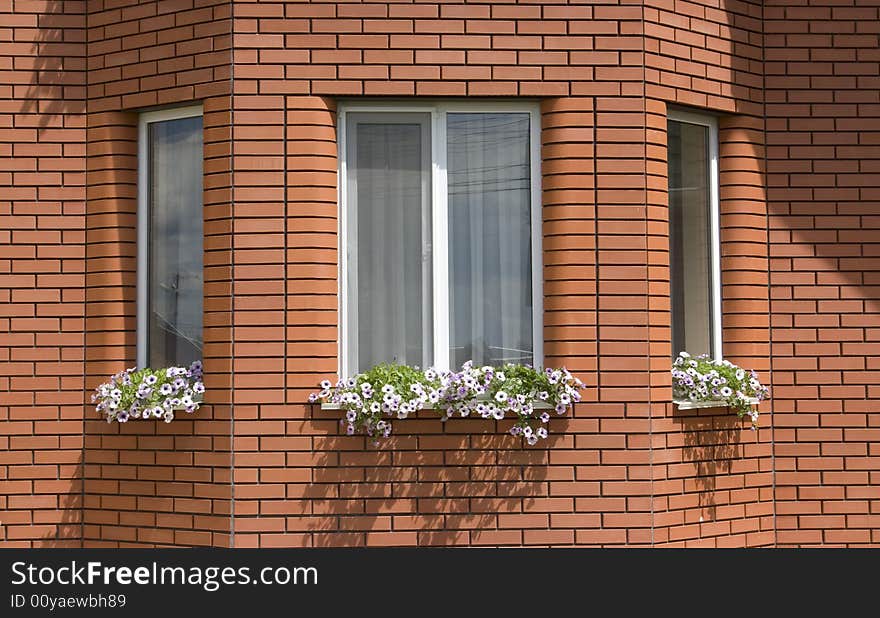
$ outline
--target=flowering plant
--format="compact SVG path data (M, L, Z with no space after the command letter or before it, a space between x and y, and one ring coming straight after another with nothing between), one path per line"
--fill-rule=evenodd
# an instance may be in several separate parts
M517 419L510 431L513 436L522 436L530 446L547 437L548 408L560 415L581 398L579 391L584 385L565 368L540 370L528 366L507 364L500 368L476 367L468 360L458 372L424 369L396 364L383 364L350 378L338 381L335 386L328 380L321 381L321 392L310 394L309 401L337 404L345 411L345 418L340 421L345 427L348 435L360 432L377 439L391 435L391 417L402 419L421 408L434 408L441 412L443 421L453 416L466 417L472 414L500 420L511 414Z
M726 360L715 360L706 355L692 357L686 352L681 352L672 365L673 389L673 396L676 400L699 401L725 401L727 405L735 410L740 418L749 415L754 430L758 427L758 412L752 404L768 398L770 393L769 388L761 384L755 371L747 371Z
M171 367L155 370L148 368L138 370L131 368L116 374L107 382L100 385L92 396L92 403L97 402L96 410L104 415L108 423L115 421L124 423L131 419L162 419L166 422L172 422L175 410L184 410L188 413L192 413L199 408L205 389L202 379L202 365L200 361L195 361L188 367Z

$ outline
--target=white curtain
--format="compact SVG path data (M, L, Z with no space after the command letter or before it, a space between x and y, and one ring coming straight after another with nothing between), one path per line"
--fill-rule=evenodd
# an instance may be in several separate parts
M709 130L706 126L674 121L668 121L668 165L669 193L672 336L673 355L685 350L694 355L712 353L712 295L709 177Z
M203 222L202 201L203 145L201 116L153 123L149 124L149 315L148 362L153 368L188 364L202 357L203 270Z
M450 362L454 368L470 358L476 363L496 365L506 362L533 363L532 316L529 115L521 113L449 113L447 117L447 145L449 220L450 324Z
M357 365L353 370L362 371L382 362L395 362L426 366L432 363L430 268L430 149L429 118L428 114L350 114L349 119L349 157L350 233L349 273L352 280L349 345L357 344L350 352Z

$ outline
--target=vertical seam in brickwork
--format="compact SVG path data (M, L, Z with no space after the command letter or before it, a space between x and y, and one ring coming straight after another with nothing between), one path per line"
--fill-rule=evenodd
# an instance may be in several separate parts
M83 304L82 347L83 390L84 396L84 401L81 448L80 487L80 547L85 548L85 493L86 425L85 408L86 404L85 393L85 388L87 377L87 329L88 321L87 317L88 265L88 244L89 218L88 195L90 167L88 163L89 125L89 104L91 99L89 95L89 72L87 66L84 71L83 82L85 88L83 109L84 113L83 159L84 171L83 208L83 279L82 300ZM88 65L90 43L88 33L90 12L87 4L83 8L84 34L83 51L85 61Z
M88 238L89 223L88 214L88 199L89 177L88 152L89 99L88 90L88 70L86 69L83 76L83 82L86 89L83 107L84 116L83 153L83 220L82 253L83 259L82 292L83 319L82 330L82 365L83 417L81 441L80 470L80 548L85 547L84 539L85 535L84 521L85 517L85 493L86 415L86 411L89 401L86 397L87 335L86 331L87 323ZM86 63L88 63L89 53L88 20L89 14L87 6L83 6L84 33L83 52Z
M774 354L773 349L772 298L771 273L770 210L767 124L766 81L766 35L765 6L761 3L761 26L762 98L761 102L762 112L762 127L764 170L763 180L765 195L764 205L765 211L765 229L767 281L768 346L769 359L767 384L773 385L773 364ZM773 537L773 545L778 546L777 533L777 519L775 441L775 422L771 421L770 432L771 437L770 441L771 451L770 455L771 469L771 494Z
M651 293L650 278L650 245L646 237L645 250L645 265L646 321L649 342L646 348L646 353L648 380L648 414L650 494L650 545L655 546L654 454L653 433L653 415L651 377L652 372L651 361L651 308L650 297ZM645 3L641 3L641 52L642 70L643 138L642 142L643 154L643 172L645 212L644 217L646 234L650 228L649 219L647 157L648 129L646 56Z
M229 444L230 456L230 533L229 546L235 548L235 422L234 418L235 386L235 276L235 248L236 244L235 223L235 110L235 90L234 83L236 42L235 41L235 10L236 4L234 0L230 0L230 74L229 78L230 86L229 96L230 110L230 129L229 136L230 142L229 157L230 181L229 206L231 236L230 243L230 313L229 317L230 329L230 395L229 413L230 419L230 440Z
M598 97L594 95L591 99L592 119L592 130L593 142L592 146L593 156L592 166L593 170L593 198L594 258L593 266L594 270L593 276L594 298L594 322L595 352L596 362L595 366L596 376L596 386L597 400L599 395L601 369L600 365L601 361L599 338L600 327L599 308L600 301L599 294L599 236L598 197L598 151L599 147L597 126L598 120L597 106L598 102ZM576 497L574 503L574 512L578 512ZM575 436L575 450L577 445L577 436Z
M283 297L284 301L282 330L284 347L283 354L283 367L282 371L283 381L283 401L285 405L289 404L288 393L288 341L287 330L289 305L288 252L288 171L288 96L284 94L282 103L283 117L282 125L283 129L283 162L282 166L283 176L282 184L283 188L283 229L284 237L282 245L283 249L283 278L284 286Z

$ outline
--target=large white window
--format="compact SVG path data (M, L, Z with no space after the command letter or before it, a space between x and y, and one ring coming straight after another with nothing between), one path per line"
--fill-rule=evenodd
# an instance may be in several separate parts
M341 107L339 125L342 269L341 373L348 376L385 361L443 368L458 366L467 360L494 365L508 362L542 364L542 316L539 118L537 107L527 104L466 104L407 105L353 104Z
M201 106L194 106L142 113L139 124L138 177L138 343L137 358L139 366L163 367L173 365L185 365L202 357L203 270L203 139Z
M694 355L708 354L716 358L721 358L721 302L718 205L718 152L717 121L713 116L670 110L667 127L672 331L673 356L684 350Z

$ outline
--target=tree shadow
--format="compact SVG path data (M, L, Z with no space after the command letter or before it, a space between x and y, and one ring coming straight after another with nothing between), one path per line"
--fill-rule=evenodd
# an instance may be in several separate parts
M70 492L58 495L58 510L60 517L55 523L55 531L42 537L35 545L39 547L56 548L83 547L83 460L81 454L80 460L74 473L71 477L72 481Z
M522 545L523 517L528 517L536 498L549 497L547 467L554 437L542 442L542 447L521 448L520 441L507 433L513 422L476 419L451 419L443 423L430 411L420 411L415 418L394 421L394 435L376 445L364 436L345 436L337 420L328 420L318 405L308 405L307 422L325 433L315 437L311 483L301 489L293 525L309 536L302 541L316 547L406 544L420 546L479 545L485 546Z
M231 517L231 486L229 482L231 467L228 408L222 405L205 404L191 416L177 418L171 423L149 420L130 421L124 425L93 419L86 419L84 470L83 544L88 547L107 546L115 547L226 546L230 535Z
M86 110L85 90L86 78L85 28L86 20L84 9L78 13L72 10L73 3L56 0L44 2L45 10L36 16L37 26L29 58L33 64L31 68L31 81L25 93L21 113L37 115L36 123L39 132L56 123L54 118L68 114L84 114ZM76 47L81 47L81 53L75 54ZM78 16L82 22L75 21ZM75 87L79 93L72 92Z
M709 521L716 520L718 502L718 492L728 488L719 489L719 478L732 473L733 460L740 460L743 456L741 436L744 430L743 423L734 413L719 414L717 409L695 410L695 415L685 415L679 412L676 418L680 423L684 442L682 453L682 461L692 463L695 473L690 477L695 485L701 517ZM730 500L723 500L724 504L728 504Z

